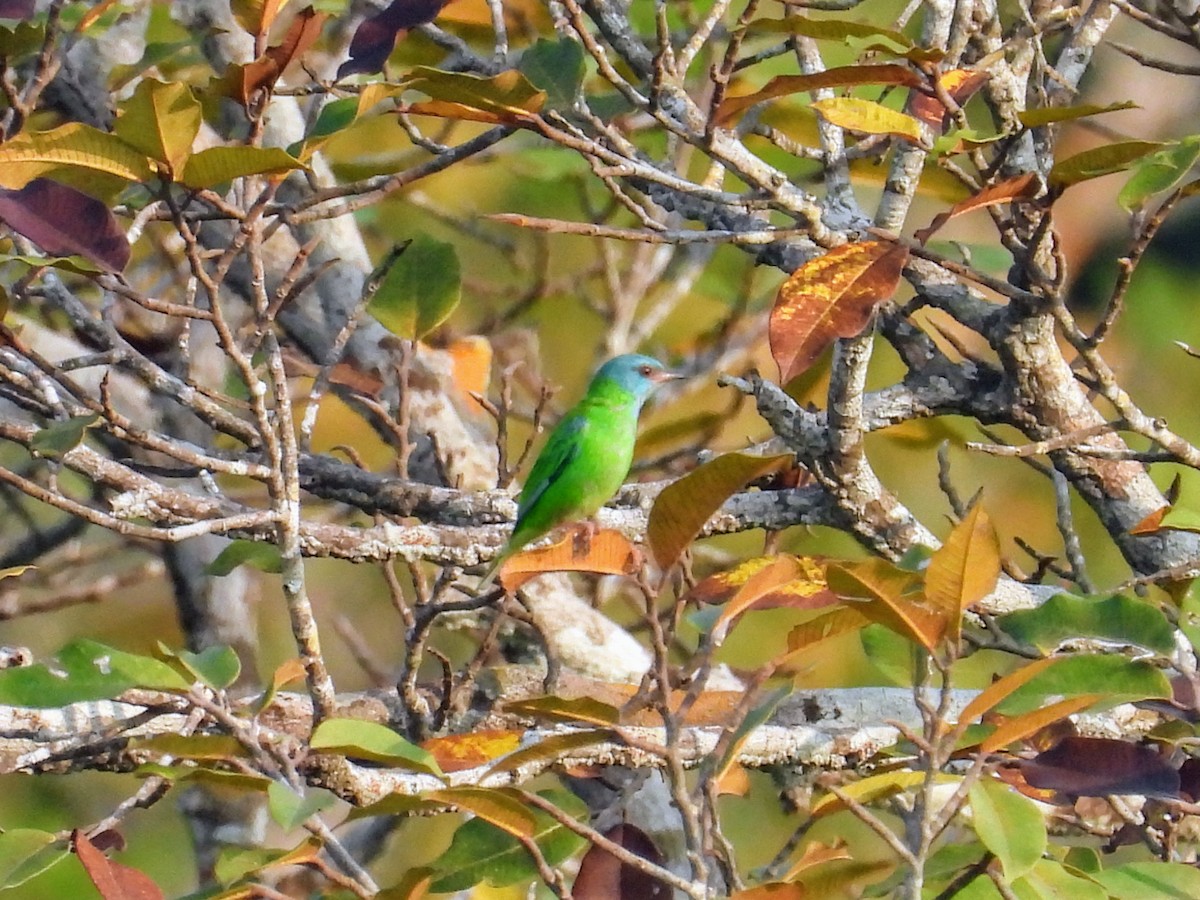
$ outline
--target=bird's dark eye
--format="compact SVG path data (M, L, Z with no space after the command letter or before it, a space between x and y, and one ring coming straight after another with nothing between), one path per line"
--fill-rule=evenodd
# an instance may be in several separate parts
M640 375L647 377L651 375L653 371L652 367L648 365L644 365L639 368Z

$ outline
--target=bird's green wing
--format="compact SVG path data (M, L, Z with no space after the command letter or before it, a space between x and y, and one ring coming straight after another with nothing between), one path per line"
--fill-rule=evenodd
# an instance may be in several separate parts
M525 517L547 490L562 474L579 455L582 439L589 427L588 419L581 415L571 415L557 426L537 459L521 492L518 505L518 522Z

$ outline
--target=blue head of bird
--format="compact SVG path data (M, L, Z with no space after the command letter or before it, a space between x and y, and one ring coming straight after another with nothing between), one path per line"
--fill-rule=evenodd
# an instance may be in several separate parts
M638 408L644 403L657 386L664 382L682 377L675 373L669 371L657 360L651 357L639 354L626 354L614 358L605 363L597 372L593 380L593 385L608 380L633 396Z

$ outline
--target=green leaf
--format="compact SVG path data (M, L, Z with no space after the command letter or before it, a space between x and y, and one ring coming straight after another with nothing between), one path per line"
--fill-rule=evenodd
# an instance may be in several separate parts
M1188 864L1156 861L1152 862L1134 862L1090 874L1115 900L1142 900L1152 897L1156 900L1192 900L1200 895L1200 870Z
M1121 207L1129 211L1139 210L1152 195L1171 189L1190 172L1200 156L1200 136L1193 135L1185 138L1170 146L1139 161L1131 177L1118 194L1118 201Z
M309 746L314 750L337 753L351 757L364 759L395 767L429 774L440 778L444 776L434 757L429 753L383 725L358 719L334 718L323 721L313 733Z
M1008 717L1039 707L1047 696L1071 697L1103 690L1106 703L1111 704L1149 699L1169 699L1172 695L1171 687L1164 673L1149 662L1131 660L1119 655L1106 654L1102 655L1082 654L1062 658L1020 687L995 708Z
M322 108L317 120L309 133L304 139L289 146L287 152L302 162L307 162L315 152L327 142L329 138L343 131L353 123L358 114L360 98L348 97L326 103Z
M273 820L286 831L299 827L313 815L331 807L337 802L337 797L328 790L315 787L308 787L302 796L287 785L273 780L267 790L268 802L268 809Z
M64 647L58 654L59 667L52 669L40 664L0 670L0 703L35 708L53 708L76 702L111 698L133 687L170 691L186 691L190 684L166 664L154 658L123 652L90 640L78 640Z
M1030 871L1046 850L1047 835L1043 816L1034 803L1005 784L986 776L970 787L969 798L974 830L982 842L1000 861L1003 867L1005 878L1011 882Z
M388 269L368 306L368 312L393 334L411 340L419 340L439 326L459 304L461 289L460 265L454 246L422 234L412 239Z
M279 549L276 545L262 542L238 539L229 543L207 567L208 574L215 576L226 576L240 565L247 564L261 571L276 574L282 572L282 561Z
M240 177L262 174L279 174L303 168L304 164L279 148L241 147L214 147L195 154L188 159L178 180L189 187L198 189L214 187Z
M115 135L78 123L69 123L53 130L41 132L23 132L0 145L0 188L20 189L33 179L60 169L86 175L101 173L132 182L146 182L155 176L149 159Z
M146 763L139 766L133 773L140 777L159 777L171 782L196 782L212 786L224 791L235 791L241 793L265 793L273 781L269 778L244 771L235 771L223 768L213 768L205 766L187 765L171 766L152 763Z
M997 620L1000 629L1018 641L1049 653L1065 641L1080 638L1091 638L1126 645L1140 646L1164 656L1174 652L1174 630L1160 610L1150 603L1131 597L1117 594L1101 600L1062 593L1054 596L1037 608L1013 612Z
M87 430L96 425L99 420L99 414L90 414L59 421L38 431L33 437L30 443L30 449L40 456L53 459L58 459L81 443Z
M81 256L54 257L50 256L44 257L15 254L0 254L0 263L15 262L31 268L38 268L50 267L77 274L90 275L97 274L105 270Z
M404 82L407 87L422 92L434 100L457 104L487 113L501 121L521 121L541 108L547 95L533 85L519 70L509 69L489 78L462 73L445 71L418 65Z
M538 876L538 869L522 844L513 836L480 818L473 818L465 823L456 831L450 847L431 865L438 875L430 887L434 893L447 893L465 890L484 881L498 887L515 884ZM548 864L555 867L583 847L587 842L540 810L532 810L535 822L532 835ZM539 793L578 821L586 821L589 814L585 803L570 792L556 790Z
M665 569L675 564L689 543L695 538L709 518L728 498L754 480L787 465L793 457L789 454L766 457L731 452L705 463L667 487L658 495L650 512L647 528L647 541L659 565Z
M1057 163L1051 169L1048 180L1052 187L1061 190L1081 182L1128 169L1139 160L1163 147L1162 142L1134 141L1125 141L1106 145L1079 153Z
M518 66L519 70L531 84L546 93L545 106L551 109L571 109L585 73L584 52L578 41L564 39L557 41L540 39L523 54Z
M16 887L40 874L70 854L65 841L57 839L54 834L32 829L12 829L0 833L0 890Z
M903 687L911 687L916 677L916 668L917 654L923 652L917 645L883 625L873 624L860 630L860 641L865 655L878 672L890 683Z
M1013 894L1020 898L1035 898L1039 900L1057 900L1064 897L1073 900L1108 900L1108 893L1089 877L1083 877L1070 871L1056 860L1044 859L1038 861L1028 874L1011 885ZM1159 900L1158 895L1142 894L1138 900L1147 900L1152 896Z
M1058 122L1073 120L1116 111L1140 108L1132 100L1105 105L1085 104L1067 107L1042 107L1018 112L1017 118L1025 128L1034 128Z
M922 143L924 136L921 124L917 119L904 113L891 109L873 101L851 97L838 97L830 99L814 101L809 105L829 123L852 131L870 134L888 134L907 139L918 144Z
M164 733L143 738L131 738L129 746L130 750L147 750L181 759L208 760L217 760L224 761L248 756L249 752L237 739L229 735Z
M747 33L781 33L845 43L849 38L854 38L891 43L901 55L914 47L912 41L901 32L854 21L838 19L818 19L805 16L791 16L781 19L756 19L747 25Z
M31 21L23 21L10 28L6 27L0 29L0 56L11 62L20 57L31 54L41 49L45 40L45 24Z
M176 659L191 677L202 682L214 690L221 690L232 685L240 673L240 661L235 651L228 646L214 646L197 653L182 649L172 651L160 643L159 648L161 652Z
M201 106L185 83L180 82L164 83L150 78L139 83L132 97L124 103L115 125L115 133L130 146L167 166L172 174L182 171L191 151L192 145L200 127L202 116Z

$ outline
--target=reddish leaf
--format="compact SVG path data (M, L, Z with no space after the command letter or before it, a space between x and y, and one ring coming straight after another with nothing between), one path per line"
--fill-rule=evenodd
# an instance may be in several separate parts
M750 94L726 98L717 110L717 124L725 125L754 104L777 97L824 88L843 87L868 84L900 85L910 87L921 87L926 83L918 74L906 66L898 64L854 65L829 69L822 72L805 75L786 75L773 77L763 88Z
M942 73L938 76L946 92L959 106L983 85L990 76L984 71L956 69ZM908 108L909 114L933 128L938 129L942 128L947 109L936 95L922 92L913 92L910 97Z
M630 542L618 531L606 529L588 537L586 528L580 528L552 545L518 553L506 560L500 571L499 579L508 592L513 592L531 578L547 572L578 571L620 575L632 575L640 568L638 553Z
M0 17L18 19L24 19L33 16L35 9L35 4L34 0L0 0Z
M807 557L793 557L798 567L795 579L779 585L761 596L754 603L754 608L761 609L784 607L800 609L816 609L837 603L837 597L826 587L823 562ZM709 576L697 584L687 595L688 601L700 604L714 605L726 603L743 588L749 580L775 561L778 557L760 557L745 561L731 569Z
M1050 789L1072 796L1105 796L1113 794L1139 794L1152 797L1175 798L1179 797L1180 779L1178 771L1153 747L1114 739L1077 737L1069 737L1031 760L1020 762L1019 767L1026 783L1036 788Z
M243 105L247 105L252 97L261 89L270 89L290 63L304 54L320 35L326 17L325 13L318 13L310 6L300 11L292 21L281 43L271 47L259 58L248 64L231 66L228 72L222 80L226 93Z
M339 79L355 73L370 73L380 71L397 42L411 28L433 21L448 0L395 0L387 8L362 22L356 31L349 48L350 58L340 66L337 75Z
M666 900L672 895L669 886L644 872L620 861L606 850L594 845L583 857L571 894L578 900ZM631 825L619 825L606 833L605 837L629 851L657 865L662 864L662 855L644 832Z
M149 877L140 871L109 860L80 830L72 832L72 845L90 879L104 900L163 900L164 894Z
M925 244L931 235L938 230L949 220L965 213L978 209L995 205L1033 199L1042 189L1041 180L1037 173L1029 172L985 188L971 197L956 204L949 210L935 216L930 225L915 232L914 236L920 243Z
M802 265L781 286L770 318L769 337L772 354L780 369L782 382L788 382L804 371L836 338L857 336L869 321L876 306L894 294L908 255L908 249L897 243L869 241L846 244Z
M105 204L72 188L44 178L35 178L19 190L0 190L0 218L14 230L33 241L48 255L80 255L110 271L122 271L130 259L130 247L115 218Z

